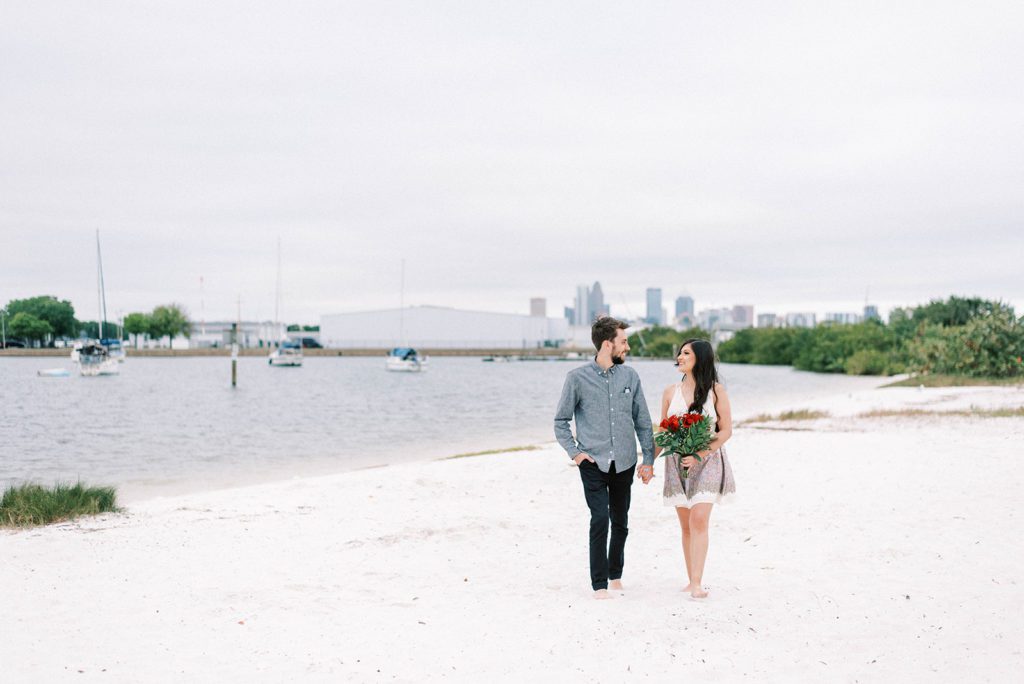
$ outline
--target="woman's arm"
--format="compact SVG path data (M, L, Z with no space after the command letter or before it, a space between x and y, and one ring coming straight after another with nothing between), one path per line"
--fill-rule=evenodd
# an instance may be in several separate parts
M715 437L711 442L707 450L698 453L701 458L705 458L725 444L731 436L732 430L731 408L727 393L724 386L717 382L713 390L717 399L716 410L718 417L718 430Z
M667 420L668 412L675 386L674 384L668 386L663 393L661 405L661 421ZM655 445L655 457L657 458L663 450L662 447ZM654 427L654 432L658 432L661 431L660 424Z

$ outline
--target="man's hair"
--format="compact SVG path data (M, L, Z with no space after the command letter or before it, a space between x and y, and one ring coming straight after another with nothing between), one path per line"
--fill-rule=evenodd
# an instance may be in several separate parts
M600 351L603 341L614 341L617 335L618 330L630 327L626 323L609 316L600 316L594 322L592 328L592 341L598 351Z

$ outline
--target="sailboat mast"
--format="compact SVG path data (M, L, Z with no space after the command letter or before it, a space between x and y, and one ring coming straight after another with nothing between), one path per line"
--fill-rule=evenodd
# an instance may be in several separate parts
M273 298L273 324L281 326L281 238L278 238L278 288L275 292Z
M405 269L405 260L401 259L401 264L400 291L400 332L399 339L402 345L405 346L404 327L404 291Z
M98 293L100 312L99 335L99 339L103 339L107 316L106 312L105 291L99 233L97 228L96 233L98 276Z

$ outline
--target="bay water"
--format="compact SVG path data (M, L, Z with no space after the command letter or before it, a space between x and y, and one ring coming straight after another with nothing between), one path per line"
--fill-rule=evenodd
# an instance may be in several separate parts
M119 376L80 378L69 360L34 357L0 358L0 486L30 481L48 484L58 480L117 485L125 500L355 469L554 441L552 418L566 372L586 361L483 362L477 357L433 357L426 373L387 373L383 357L308 357L301 368L270 367L262 357L240 357L237 389L230 386L230 360L226 357L128 358ZM805 373L784 367L720 365L736 419L802 407L801 402L878 386L881 379ZM629 360L639 373L653 418L659 420L661 390L679 377L671 361ZM38 377L37 370L62 366L72 371L71 377Z

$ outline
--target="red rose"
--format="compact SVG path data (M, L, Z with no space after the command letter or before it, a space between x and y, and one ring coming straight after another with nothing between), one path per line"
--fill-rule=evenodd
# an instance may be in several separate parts
M673 414L668 420L668 427L670 431L675 432L679 431L679 417Z
M662 420L660 424L660 428L665 429L667 429L669 424L668 420L666 419L667 420Z

